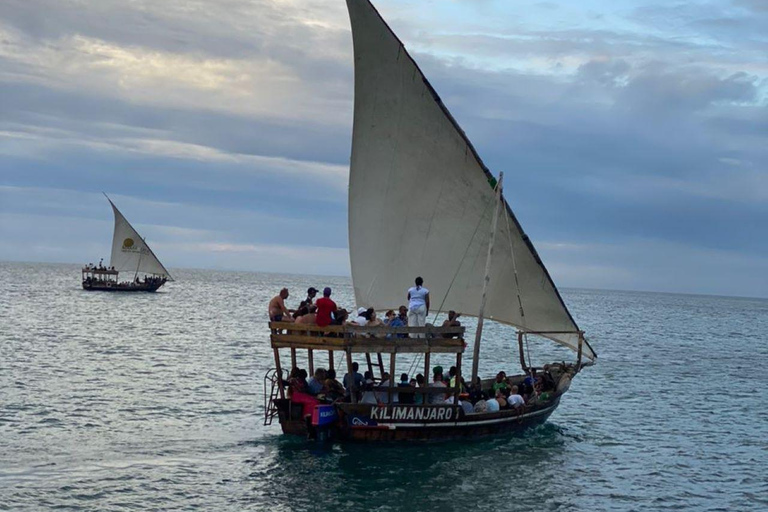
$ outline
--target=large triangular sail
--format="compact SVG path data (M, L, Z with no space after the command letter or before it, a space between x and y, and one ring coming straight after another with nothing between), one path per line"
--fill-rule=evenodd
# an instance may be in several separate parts
M174 281L169 273L152 251L146 242L131 225L111 200L107 197L113 210L115 222L110 263L117 271L164 276L170 281Z
M432 304L471 315L477 311L482 292L494 199L493 177L465 135L402 44L368 0L347 0L352 25L355 65L354 123L349 190L349 239L352 276L357 304L382 309L393 308L405 302L405 287L419 274L431 292ZM516 326L526 331L545 332L547 337L576 351L579 344L579 330L534 248L507 204L498 222L485 311L486 318ZM584 358L594 359L595 354L586 342L582 348ZM506 190L514 190L514 177L507 176ZM522 313L517 300L518 293L522 301Z

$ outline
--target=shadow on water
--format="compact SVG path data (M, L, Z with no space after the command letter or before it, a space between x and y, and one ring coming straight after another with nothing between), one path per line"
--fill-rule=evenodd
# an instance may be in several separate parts
M499 507L504 506L501 496L508 496L506 491L500 495L495 491L501 484L506 488L517 485L515 476L550 471L567 452L569 443L577 441L556 424L547 423L523 433L493 439L426 444L367 444L321 445L298 438L274 437L255 443L261 456L246 461L251 470L248 479L253 493L247 501L266 503L278 509L301 509L320 503L340 509L398 510L405 508L416 510L438 505L454 508L476 506L477 492L493 501L494 494L499 496Z

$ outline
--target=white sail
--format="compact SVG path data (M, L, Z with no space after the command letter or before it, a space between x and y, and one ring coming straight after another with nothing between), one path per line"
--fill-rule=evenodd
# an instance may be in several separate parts
M432 311L453 309L469 316L477 313L481 298L494 202L493 176L411 57L368 0L347 0L352 25L355 65L354 121L349 190L349 239L352 276L357 304L382 309L395 308L406 301L406 290L417 276L422 276L430 292ZM547 337L577 351L580 332L528 237L524 233L507 203L498 224L484 317L529 331L548 332ZM514 192L514 173L509 173L505 190ZM583 357L595 359L594 351L584 342ZM517 301L518 292L521 296L523 315Z
M168 271L157 258L146 242L131 225L109 198L108 198L113 210L115 223L110 264L117 270L123 272L131 272L141 274L153 274L167 277L169 281L173 281Z

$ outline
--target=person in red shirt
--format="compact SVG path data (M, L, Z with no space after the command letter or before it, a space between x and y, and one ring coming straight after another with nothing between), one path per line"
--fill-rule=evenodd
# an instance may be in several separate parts
M316 317L316 322L318 326L322 327L330 325L332 322L332 317L331 315L337 311L337 306L334 301L329 298L332 292L331 287L325 287L323 291L323 297L316 301L317 310Z

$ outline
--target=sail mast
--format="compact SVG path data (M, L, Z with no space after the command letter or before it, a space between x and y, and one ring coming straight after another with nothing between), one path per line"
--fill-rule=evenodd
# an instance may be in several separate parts
M492 223L486 263L481 302L478 316L478 320L475 339L475 343L473 349L473 362L471 383L473 386L478 376L480 344L484 320L484 312L487 296L487 290L490 279L492 257L498 220L501 208L503 172L500 172L499 179L496 188L496 193L495 197L496 203Z

